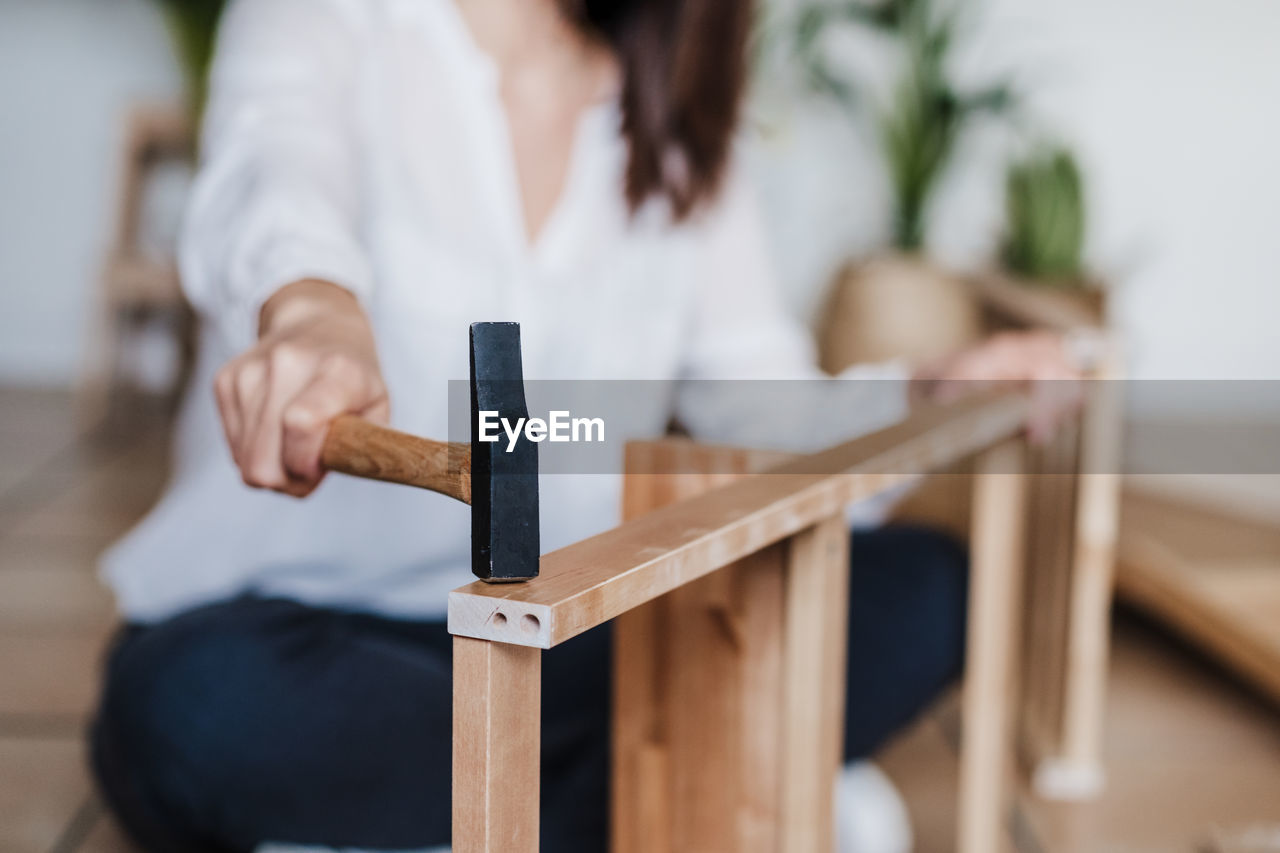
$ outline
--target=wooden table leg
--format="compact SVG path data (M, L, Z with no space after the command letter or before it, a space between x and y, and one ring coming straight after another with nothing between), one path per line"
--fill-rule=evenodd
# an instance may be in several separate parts
M848 530L839 516L669 594L615 620L615 680L613 844L614 853L749 853L829 853L833 848L833 793L842 750L847 607Z
M779 544L681 588L615 620L614 742L612 844L613 853L777 853L781 753L783 594L787 549Z
M671 853L688 849L708 853L778 853L780 803L782 644L786 572L791 551L781 543L614 619L614 690L611 849L615 853ZM623 514L627 519L730 482L748 471L772 464L782 455L669 441L628 445Z
M1059 760L1036 775L1036 789L1043 795L1061 799L1083 799L1100 794L1105 781L1101 753L1110 643L1110 625L1121 484L1118 468L1122 434L1122 402L1117 381L1103 378L1091 383L1088 407L1085 412L1076 511L1075 549L1072 569L1062 719L1061 754Z
M1026 533L1028 543L1023 581L1024 601L1020 720L1022 754L1026 766L1034 770L1053 760L1060 752L1067 641L1075 525L1076 476L1066 473L1078 467L1079 430L1073 422L1062 424L1051 444L1029 451L1027 473L1028 515Z
M779 849L785 853L825 853L834 849L834 789L843 754L849 570L849 531L843 516L836 516L792 538L789 547L786 584L786 614L784 624L784 668L780 794L783 800Z
M454 669L452 791L452 853L537 853L539 842L539 797L541 650L461 637L454 637Z
M1019 613L1026 483L1023 471L1023 448L1019 441L1009 441L980 456L974 482L973 523L967 658L964 686L958 841L958 853L991 853L1002 849L1007 777L1012 758L1011 717L1017 701L1013 673L1019 638Z

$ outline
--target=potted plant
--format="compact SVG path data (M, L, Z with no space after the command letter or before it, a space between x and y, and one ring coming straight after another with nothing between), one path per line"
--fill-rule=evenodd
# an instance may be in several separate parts
M1084 287L1083 252L1085 221L1082 181L1079 168L1072 154L1062 146L1041 145L1026 157L1011 164L1006 177L1007 231L1001 247L1002 262L1006 270L1034 283L1064 288Z
M226 0L159 0L174 41L175 52L182 67L186 83L187 101L193 115L197 117L202 113L207 93L207 78L214 51L217 26Z
M1104 321L1105 292L1086 267L1084 257L1086 201L1081 172L1073 154L1064 145L1041 143L1024 157L1011 163L1007 172L1005 193L1006 229L1001 245L999 267L987 275L1003 283L1033 287L1041 292L1041 299L1072 306L1089 318L1091 324L1100 325Z
M959 26L959 12L941 8L932 0L889 0L875 5L849 0L845 3L813 5L801 12L796 29L796 54L811 90L833 97L861 119L869 119L880 146L894 198L892 250L845 267L834 284L818 335L824 368L834 373L853 363L901 356L913 361L930 360L972 342L981 333L978 306L963 281L932 264L925 255L927 211L934 192L963 134L982 116L1004 116L1012 111L1016 102L1011 87L1000 83L972 92L958 91L947 71ZM904 64L887 104L877 106L865 88L833 71L821 52L820 35L830 26L841 22L871 27L900 46Z
M1086 206L1081 172L1072 154L1064 146L1041 143L1009 165L1005 181L1006 222L996 263L971 277L970 284L997 321L1001 316L1014 317L1036 326L1064 330L1100 329L1106 325L1104 290L1086 268L1084 257Z

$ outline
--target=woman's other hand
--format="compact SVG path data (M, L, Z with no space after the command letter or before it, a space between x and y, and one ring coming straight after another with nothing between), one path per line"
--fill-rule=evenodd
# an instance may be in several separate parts
M939 402L949 402L998 382L1030 382L1032 393L1032 405L1028 423L1029 438L1035 443L1044 443L1051 438L1059 425L1078 410L1083 400L1082 374L1063 335L1055 332L1003 332L974 347L921 370L916 376L926 398Z
M245 484L301 497L313 491L325 475L319 458L330 421L338 415L352 412L384 425L389 418L389 402L369 321L354 297L346 290L324 281L296 281L276 292L262 308L258 344L224 366L215 377L215 392L227 440Z

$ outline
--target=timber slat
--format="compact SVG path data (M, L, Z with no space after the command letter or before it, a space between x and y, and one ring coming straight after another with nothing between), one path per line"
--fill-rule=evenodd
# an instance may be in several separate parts
M776 543L840 512L847 504L868 499L993 445L1021 430L1029 403L1023 393L1001 388L952 405L927 407L897 425L810 456L804 456L681 503L653 511L613 529L541 557L540 578L524 584L495 586L476 582L450 593L448 630L455 635L548 649L687 583Z

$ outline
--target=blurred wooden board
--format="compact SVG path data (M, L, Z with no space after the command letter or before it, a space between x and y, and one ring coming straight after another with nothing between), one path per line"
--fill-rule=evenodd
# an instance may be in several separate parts
M969 283L995 328L1008 324L1023 328L1038 328L1065 331L1105 326L1105 291L1095 288L1062 288L1016 280L996 270L988 270L969 278Z
M1119 553L1118 595L1159 618L1280 703L1280 524L1270 525L1129 490L1124 497Z

